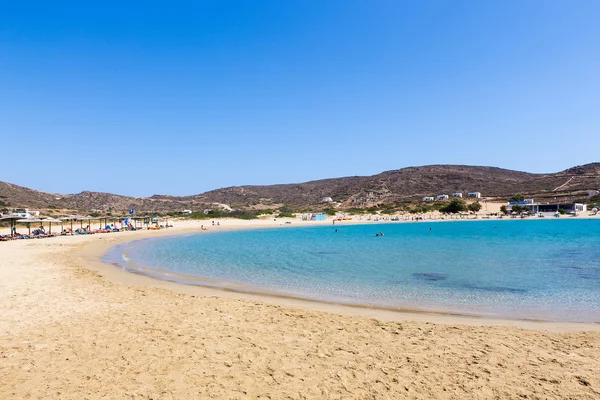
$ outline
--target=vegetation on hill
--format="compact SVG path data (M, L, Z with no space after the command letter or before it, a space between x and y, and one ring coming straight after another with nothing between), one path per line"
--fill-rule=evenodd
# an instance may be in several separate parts
M0 207L21 207L57 210L57 214L95 212L104 215L108 212L119 214L127 213L130 208L135 208L136 212L159 213L175 213L188 209L196 212L212 208L216 204L225 204L239 210L251 211L266 208L274 210L285 216L298 212L329 211L345 211L358 214L362 210L374 210L384 214L398 212L423 212L447 207L448 203L422 204L420 200L426 196L447 193L477 191L485 196L505 201L511 198L558 199L555 201L570 201L574 198L586 198L588 204L600 202L587 198L587 190L598 190L600 186L600 163L574 167L554 174L533 174L490 167L451 165L436 165L406 168L385 172L372 176L358 176L328 179L295 184L284 184L264 186L245 186L224 188L192 196L179 196L157 195L146 198L136 198L107 193L83 192L76 194L60 195L42 192L6 183L0 181ZM320 201L327 196L340 202L334 209ZM280 207L289 208L282 211Z

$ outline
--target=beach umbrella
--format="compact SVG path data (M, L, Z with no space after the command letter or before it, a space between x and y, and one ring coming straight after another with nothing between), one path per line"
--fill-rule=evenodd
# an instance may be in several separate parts
M83 221L88 221L88 225L90 225L92 220L94 220L94 217L88 216L84 216L86 217L82 217L79 219L81 222L81 227L83 230Z
M15 236L14 235L14 230L16 221L22 219L22 216L18 215L6 215L8 216L3 216L0 220L3 220L10 221L11 231L11 237Z
M73 231L73 221L75 221L84 217L76 216L70 215L72 216L62 217L60 218L64 221L70 221L71 235Z
M33 223L39 223L44 222L40 219L20 219L15 221L18 223L23 223L27 225L29 233L29 235L31 235L31 231L30 224Z
M44 219L41 221L49 223L49 233L51 233L51 229L53 221L55 223L62 223L62 221L61 220L49 217ZM61 230L62 232L62 229Z

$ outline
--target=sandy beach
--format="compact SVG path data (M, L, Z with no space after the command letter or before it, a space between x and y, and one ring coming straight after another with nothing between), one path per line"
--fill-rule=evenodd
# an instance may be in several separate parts
M46 398L75 399L125 398L146 399L214 398L223 399L280 399L515 398L600 399L600 324L545 323L530 321L510 321L421 313L400 313L222 291L215 289L179 285L126 272L100 262L100 258L112 245L145 237L196 231L207 221L183 222L168 230L128 232L5 242L0 244L0 399ZM221 226L210 230L282 225L283 221L221 221Z

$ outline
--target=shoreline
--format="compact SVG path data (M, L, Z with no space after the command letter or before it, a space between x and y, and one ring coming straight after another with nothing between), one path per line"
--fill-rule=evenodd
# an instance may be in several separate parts
M362 304L355 304L317 299L285 293L272 292L263 288L257 288L241 283L238 287L209 284L211 278L195 277L208 282L187 283L171 279L157 271L154 273L141 270L128 270L109 262L103 260L106 254L117 246L136 241L180 236L190 234L212 234L225 231L286 228L299 227L298 225L284 225L280 226L250 224L246 225L223 225L214 230L201 231L200 226L184 227L180 232L174 233L171 228L159 231L143 231L145 237L111 237L110 243L91 243L79 251L79 256L87 262L90 269L101 274L104 278L113 282L164 288L182 293L206 296L217 296L240 299L264 301L277 305L346 315L370 317L387 321L421 321L448 324L462 324L474 326L511 326L525 329L544 330L556 332L600 331L600 322L584 322L558 321L522 318L508 318L449 311L443 311L390 307ZM326 224L314 225L314 221L299 226L330 226ZM385 224L394 222L374 221L365 224ZM443 220L437 222L458 222L462 220ZM358 225L357 221L351 225Z
M195 398L236 399L280 398L303 399L379 398L384 399L415 398L453 399L466 397L511 399L517 396L531 398L566 398L597 399L599 384L600 325L517 321L362 309L312 302L226 292L221 290L185 286L130 273L100 261L105 250L119 242L197 231L201 224L179 222L174 229L13 241L0 244L0 366L0 398L7 399ZM221 222L220 231L249 223Z

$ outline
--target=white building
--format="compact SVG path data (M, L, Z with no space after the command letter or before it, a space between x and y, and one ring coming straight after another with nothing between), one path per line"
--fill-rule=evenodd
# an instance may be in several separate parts
M192 214L192 211L190 210L184 210L180 213L184 214L188 214L188 215Z
M449 196L444 194L440 195L439 195L436 197L436 201L445 200L449 199Z
M23 208L15 208L11 214L15 216L19 216L24 219L27 219L35 217L39 217L40 213L40 211L34 211Z
M458 198L462 198L463 196L463 194L461 193L454 193L453 192L452 197Z
M479 192L469 192L467 195L467 197L472 198L481 198L481 193Z
M330 197L325 197L320 201L323 203L329 203L333 202L333 199Z
M434 201L434 197L424 197L423 200L423 202L429 202Z
M544 214L550 214L552 215L556 213L561 209L568 213L572 213L587 212L587 205L580 203L565 203L543 204L534 203L527 205L529 212L535 215Z

